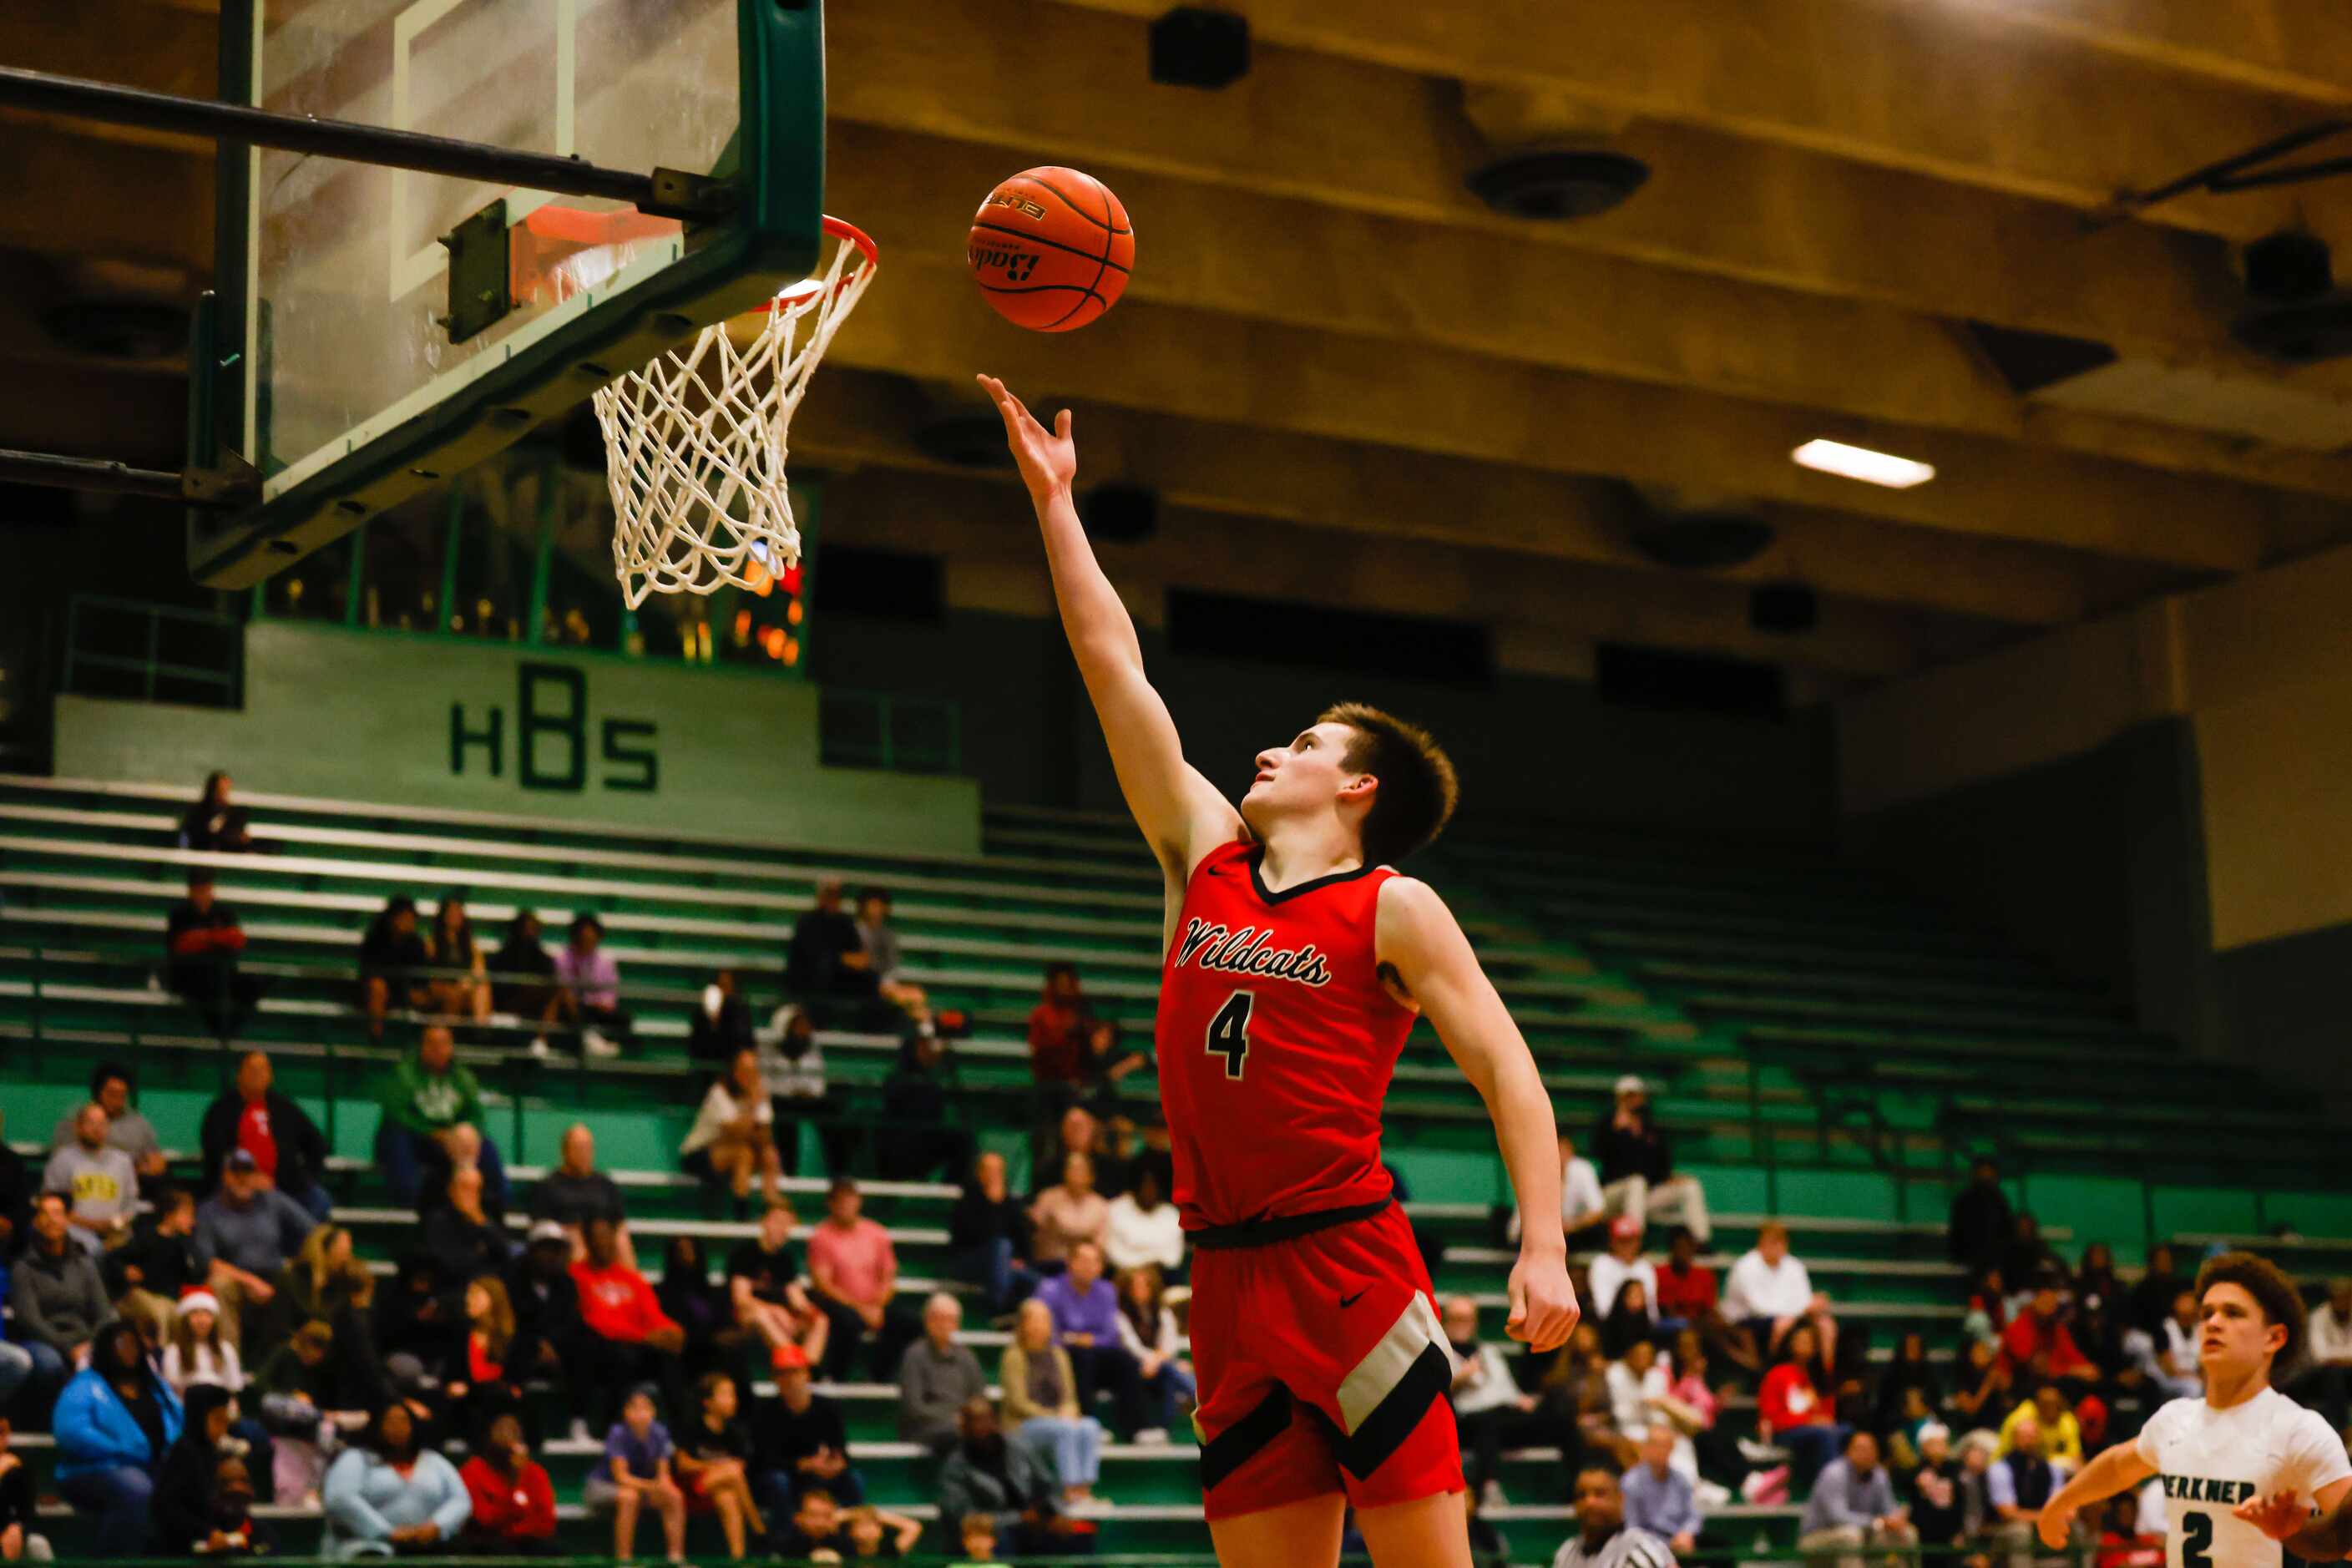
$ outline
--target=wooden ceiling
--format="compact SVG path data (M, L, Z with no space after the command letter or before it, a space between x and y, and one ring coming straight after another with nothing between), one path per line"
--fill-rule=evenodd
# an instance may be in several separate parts
M1167 0L832 0L830 206L882 239L886 274L835 348L794 437L794 462L857 468L872 497L908 508L1019 507L1002 478L947 473L911 441L912 412L985 367L1038 399L1076 405L1087 472L1154 484L1200 552L1449 553L1447 613L1557 601L1562 648L1528 661L1572 668L1593 635L1777 658L1822 690L1874 680L2352 536L2352 361L2287 368L2238 348L2230 323L2248 307L2238 247L2289 226L2352 244L2352 181L2183 197L2100 227L2086 219L2112 201L2352 107L2352 6L2320 0L1223 0L1253 24L1251 72L1217 92L1151 84L1146 31ZM79 353L51 331L47 304L94 286L190 297L211 267L211 145L0 111L0 444L176 463L182 365ZM979 195L1007 172L1046 161L1085 167L1115 186L1137 218L1139 265L1125 303L1098 327L1061 338L1018 333L981 307L962 275L963 227ZM212 91L215 18L208 0L84 0L0 7L0 62L199 95ZM1568 224L1507 219L1468 195L1465 178L1507 126L1598 138L1650 166L1649 183L1615 212ZM1778 542L1745 566L1702 575L1654 564L1630 542L1634 523L1682 507L1735 509L1771 525ZM2103 342L2131 377L2125 393L2021 396L1971 323ZM1823 436L1935 463L1932 483L1896 492L1803 470L1788 454ZM1744 584L1801 581L1821 595L1815 633L1763 638L1748 624Z

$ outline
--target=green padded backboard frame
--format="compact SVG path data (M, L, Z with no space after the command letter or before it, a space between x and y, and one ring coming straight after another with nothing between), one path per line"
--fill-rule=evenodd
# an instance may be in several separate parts
M656 276L625 290L281 494L241 513L191 508L188 521L189 570L205 586L247 588L341 537L370 517L488 458L546 421L568 413L606 381L690 340L700 328L763 304L782 280L809 275L823 244L825 100L823 0L739 0L740 113L730 177L739 197L730 218L688 229L686 254ZM191 343L190 468L215 470L245 447L244 314L247 260L248 163L238 147L223 149L217 202L216 292L199 306ZM255 101L251 37L255 0L223 0L221 82L225 99Z

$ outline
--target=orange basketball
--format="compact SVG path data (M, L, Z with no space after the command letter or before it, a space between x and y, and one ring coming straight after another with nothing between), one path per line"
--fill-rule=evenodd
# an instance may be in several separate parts
M1017 325L1042 331L1066 331L1087 325L1119 300L1132 269L1135 242L1128 213L1115 194L1092 176L1068 168L1033 168L1002 182L982 204L970 232L968 263L975 281L996 311Z

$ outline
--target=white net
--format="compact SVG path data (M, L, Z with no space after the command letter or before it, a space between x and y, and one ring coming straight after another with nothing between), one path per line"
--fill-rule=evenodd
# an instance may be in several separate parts
M826 220L835 248L824 275L781 291L751 329L734 321L706 328L692 344L616 378L592 399L605 440L611 496L615 511L614 563L626 604L635 609L653 592L709 594L730 584L760 592L799 559L800 540L786 484L787 430L815 369L878 269L872 243L847 226Z

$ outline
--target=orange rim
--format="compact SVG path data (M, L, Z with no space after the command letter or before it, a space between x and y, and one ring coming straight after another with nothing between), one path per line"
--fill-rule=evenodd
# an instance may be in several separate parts
M821 220L824 232L835 241L852 246L860 252L863 260L856 268L845 270L835 291L836 297L865 275L879 268L878 245L862 230L845 220L827 216ZM812 279L778 293L759 309L771 314L780 306L796 306L805 302L823 289L822 279Z

